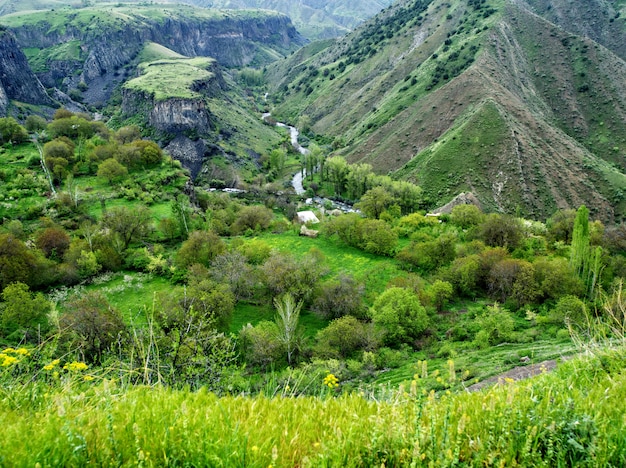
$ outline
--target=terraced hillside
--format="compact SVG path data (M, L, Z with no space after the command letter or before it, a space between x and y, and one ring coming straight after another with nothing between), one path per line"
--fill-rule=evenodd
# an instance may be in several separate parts
M596 216L606 219L622 218L626 212L624 197L626 161L626 62L617 54L585 36L573 34L546 19L526 3L503 0L474 0L466 1L410 0L397 3L339 42L318 53L307 54L305 50L268 71L277 105L276 115L294 122L303 115L310 117L315 132L335 141L336 152L351 160L371 163L377 171L420 183L433 206L444 203L463 191L473 191L487 209L512 212L518 210L531 217L549 216L555 209L587 204ZM613 18L614 27L624 28L624 20ZM587 7L575 2L572 9Z

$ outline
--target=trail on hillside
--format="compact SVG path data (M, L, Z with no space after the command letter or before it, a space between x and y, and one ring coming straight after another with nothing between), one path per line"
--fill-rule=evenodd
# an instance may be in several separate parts
M555 359L551 360L547 360L539 363L515 367L506 372L491 377L467 387L466 390L469 392L474 392L494 384L500 384L504 383L509 379L516 381L533 377L553 370L557 367L558 363L570 358L568 357L564 357L559 361Z

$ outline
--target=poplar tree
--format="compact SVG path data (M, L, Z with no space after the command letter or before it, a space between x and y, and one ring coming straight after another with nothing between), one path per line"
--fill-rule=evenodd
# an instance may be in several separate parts
M592 248L590 244L589 219L589 210L582 204L578 210L574 224L570 254L570 264L576 273L585 285L588 299L592 299L600 274L602 267L602 247L598 247Z

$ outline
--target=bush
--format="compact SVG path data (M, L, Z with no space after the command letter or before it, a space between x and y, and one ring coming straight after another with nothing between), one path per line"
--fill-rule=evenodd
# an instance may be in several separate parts
M364 349L370 350L376 346L372 343L371 332L367 330L367 326L358 321L355 317L350 316L346 316L332 321L328 326L317 333L314 351L315 356L325 359L331 358L344 359L354 356L357 351Z
M383 333L384 343L388 345L397 345L401 343L413 344L427 328L429 322L426 310L421 304L416 294L404 288L393 287L383 292L375 301L371 310L371 316L375 327Z
M502 308L497 304L490 306L482 313L476 319L479 330L475 337L474 344L481 348L496 345L512 339L515 324L512 315L507 310Z

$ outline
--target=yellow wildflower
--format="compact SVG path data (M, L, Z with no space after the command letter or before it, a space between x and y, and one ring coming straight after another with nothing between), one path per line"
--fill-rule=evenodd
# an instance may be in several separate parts
M7 367L18 362L18 360L16 357L7 355L5 354L0 354L0 359L2 359L1 367Z
M30 352L25 348L22 347L15 350L14 353L17 354L24 356L30 356Z
M330 373L324 378L323 383L323 385L328 386L329 389L335 388L339 386L337 377L333 375L335 374Z
M89 367L88 366L87 364L83 362L74 361L72 362L67 364L62 368L71 372L75 372L85 370Z
M59 365L60 361L59 359L56 359L44 366L43 367L44 370L49 371L53 369L58 365Z
M85 375L83 378L84 381L93 381L94 379L95 378L91 375Z
M11 347L9 347L2 351L3 354L11 353L14 353L15 351L15 349Z

